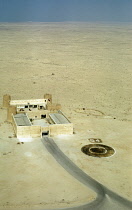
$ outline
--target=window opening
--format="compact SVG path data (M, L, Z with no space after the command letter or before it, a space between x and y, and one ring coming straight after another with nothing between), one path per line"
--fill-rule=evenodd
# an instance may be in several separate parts
M41 115L41 119L47 118L46 117L46 115Z
M37 108L37 105L34 105L33 108Z

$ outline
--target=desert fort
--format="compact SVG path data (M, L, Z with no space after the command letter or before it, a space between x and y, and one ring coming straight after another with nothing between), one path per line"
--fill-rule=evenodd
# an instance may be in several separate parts
M132 25L128 23L68 22L56 23L0 23L0 158L0 210L49 209L70 208L92 202L96 199L97 194L92 188L88 187L73 176L63 167L56 161L55 156L48 151L48 143L45 143L41 140L52 136L55 142L54 149L57 148L59 153L60 149L66 157L86 174L113 192L130 201L132 193L131 188L131 153L130 142L132 135L132 99L131 95L132 83L132 35L131 37ZM93 155L94 152L106 154L107 146L111 148L111 156L96 157L84 153L87 147ZM12 109L3 106L3 96L8 96ZM89 149L90 144L100 144L95 148ZM52 93L54 104L49 103L50 97ZM45 93L49 93L48 97L44 96ZM99 145L106 145L105 149Z

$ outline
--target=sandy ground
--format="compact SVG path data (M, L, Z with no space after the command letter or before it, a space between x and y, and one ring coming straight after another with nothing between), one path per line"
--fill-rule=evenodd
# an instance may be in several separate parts
M45 93L52 93L54 102L62 104L62 110L74 124L75 135L69 136L58 136L54 138L59 146L69 158L73 161L88 174L111 189L129 200L131 199L131 156L130 141L132 134L131 124L132 120L131 92L132 84L132 58L131 54L132 42L131 32L132 28L131 24L112 23L107 24L99 23L32 23L10 24L0 23L0 103L2 108L2 96L7 93L15 99L42 98ZM82 185L61 168L43 146L40 139L35 139L30 142L26 142L23 144L17 144L18 140L14 136L14 132L12 126L6 122L6 109L0 108L0 156L0 209L15 209L52 208L78 205L93 200L96 196L94 192ZM112 157L106 158L95 158L87 156L81 152L81 147L90 143L88 138L102 138L103 143L114 148L117 152Z

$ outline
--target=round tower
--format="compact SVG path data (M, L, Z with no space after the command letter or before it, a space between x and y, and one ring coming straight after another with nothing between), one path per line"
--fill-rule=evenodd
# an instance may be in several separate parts
M7 94L3 96L3 108L8 108L10 105L11 96Z
M44 97L44 99L48 99L48 102L52 103L52 95L50 94L45 94Z
M17 113L17 109L16 106L9 106L7 112L7 120L8 122L12 122L12 114L16 115L15 114Z

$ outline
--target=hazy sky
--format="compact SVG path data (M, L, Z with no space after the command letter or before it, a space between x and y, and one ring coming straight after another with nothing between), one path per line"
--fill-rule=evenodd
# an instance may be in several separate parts
M123 21L132 22L132 0L0 0L0 22L18 22L33 21L37 22L38 21L45 22L80 21L118 21Z

